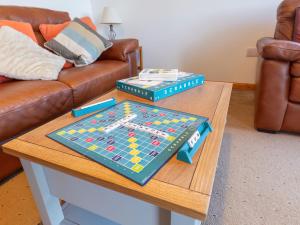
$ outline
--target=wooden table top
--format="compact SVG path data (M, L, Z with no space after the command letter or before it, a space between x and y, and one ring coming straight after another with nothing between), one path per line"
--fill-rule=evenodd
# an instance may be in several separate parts
M197 219L203 220L207 214L222 140L231 93L232 85L227 83L217 82L206 82L204 85L154 103L150 101L116 90L114 90L93 101L95 102L107 99L113 97L118 101L127 99L177 110L208 117L212 123L213 131L208 137L201 148L194 157L191 165L177 160L175 156L143 187L99 164L94 162L62 145L46 137L47 134L58 129L83 118L74 118L70 112L36 129L7 143L3 146L4 152L22 158L35 162L108 188L137 198L169 210L175 211Z

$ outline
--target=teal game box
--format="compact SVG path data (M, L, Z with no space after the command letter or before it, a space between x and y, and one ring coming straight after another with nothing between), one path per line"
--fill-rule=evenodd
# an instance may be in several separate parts
M155 102L160 100L182 92L190 89L204 84L205 79L204 75L200 74L191 74L180 77L177 81L142 81L137 77L133 77L117 81L117 89L126 92Z

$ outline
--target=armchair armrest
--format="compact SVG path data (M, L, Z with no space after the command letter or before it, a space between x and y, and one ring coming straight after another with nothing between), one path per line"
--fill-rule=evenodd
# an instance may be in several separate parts
M300 61L300 43L290 41L282 40L276 40L272 38L262 38L257 42L257 46L258 52L263 58L267 59L283 61L289 62L293 62Z
M127 62L128 60L129 54L135 52L139 47L139 45L138 40L134 39L121 39L117 40L114 40L113 42L113 46L102 54L100 58L100 60L117 60Z

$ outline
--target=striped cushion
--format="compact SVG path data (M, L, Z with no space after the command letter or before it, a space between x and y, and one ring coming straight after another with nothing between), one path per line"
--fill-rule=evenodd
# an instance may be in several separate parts
M107 40L76 17L66 28L53 39L45 43L45 47L51 50L57 54L63 57L68 61L75 64L76 67L84 66L92 63L97 60L102 53L103 52L112 46L112 43Z

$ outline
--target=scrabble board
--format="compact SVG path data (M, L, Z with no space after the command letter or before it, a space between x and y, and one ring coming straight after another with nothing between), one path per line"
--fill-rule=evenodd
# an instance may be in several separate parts
M175 111L132 101L123 101L113 106L53 132L48 135L48 137L123 175L143 186L174 154L175 154L182 145L188 141L200 125L207 121L207 118L182 112Z

